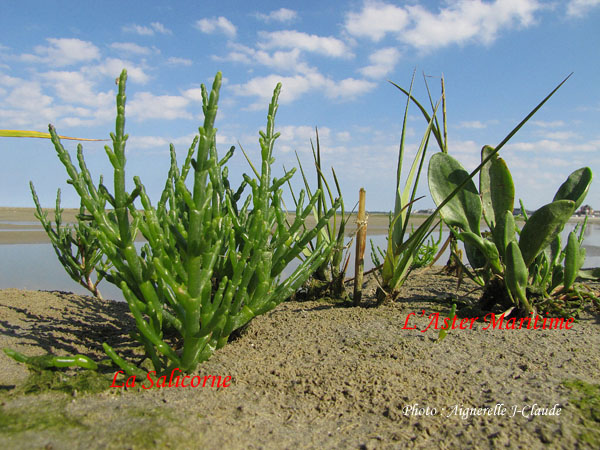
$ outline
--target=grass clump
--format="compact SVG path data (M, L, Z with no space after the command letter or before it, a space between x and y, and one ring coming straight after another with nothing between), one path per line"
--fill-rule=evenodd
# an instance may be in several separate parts
M295 298L299 298L315 300L323 296L335 298L348 302L349 298L344 286L344 281L349 261L349 254L348 249L353 241L344 244L346 226L350 216L346 213L340 186L335 170L331 168L334 185L337 193L335 197L322 169L321 160L321 149L318 130L316 128L316 147L311 139L312 154L317 181L317 187L314 191L318 199L312 210L313 219L318 223L327 215L332 206L339 205L340 214L334 214L316 236L314 242L308 242L306 247L300 255L301 261L310 256L325 243L329 249L323 262L319 265L300 291L296 293ZM296 157L307 194L312 197L313 193L297 152ZM289 189L296 207L299 205L297 197L290 183L288 182ZM301 226L306 231L306 223Z

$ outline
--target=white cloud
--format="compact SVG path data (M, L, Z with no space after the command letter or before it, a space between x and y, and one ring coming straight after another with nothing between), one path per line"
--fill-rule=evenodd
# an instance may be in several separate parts
M122 30L126 32L131 32L144 36L150 36L154 34L154 30L152 28L144 26L134 24L122 27Z
M242 63L247 64L251 64L255 62L251 56L256 52L252 49L244 46L241 46L248 50L245 50L238 48L230 52L227 56L223 57L217 56L213 56L212 58L217 61L226 61Z
M386 76L393 70L401 55L397 49L392 47L387 47L379 50L369 56L370 65L362 68L359 71L362 75L371 78L381 78Z
M114 93L106 93L106 95L100 93L96 95L96 102L98 106L95 105L87 107L75 106L71 104L67 104L57 105L53 107L56 117L55 125L59 128L65 126L71 127L88 126L97 126L100 124L108 124L114 121L115 114L114 99Z
M347 78L340 81L328 80L325 95L330 98L339 99L347 99L354 98L373 90L376 86L376 84L370 81L351 78Z
M456 43L461 44L474 40L489 44L496 39L499 31L518 25L526 27L534 23L533 13L542 7L537 0L497 0L492 3L484 3L479 0L464 0L440 10L438 14L433 14L418 5L407 7L411 18L415 25L409 29L404 30L400 38L410 44L418 48L440 48Z
M167 60L167 64L173 65L177 65L190 66L193 64L192 60L184 58L174 57L169 57Z
M481 161L480 157L482 145L472 140L460 140L454 141L449 136L448 149L449 154L456 158L468 171L473 170ZM430 149L432 149L430 144Z
M280 81L282 84L282 90L280 95L279 102L283 104L293 102L312 88L322 86L326 80L323 76L317 73L306 75L299 75L288 77L284 77L277 75L271 75L263 77L256 77L241 85L233 85L232 88L237 95L242 96L258 97L260 101L250 107L253 109L265 108L270 100L275 87Z
M268 14L261 13L257 13L256 17L266 22L276 21L279 22L289 22L295 20L297 17L297 12L286 8L280 8L280 9L272 11Z
M516 26L528 27L535 23L534 14L544 6L537 0L496 0L490 3L479 0L460 0L449 4L436 12L431 12L418 4L401 7L381 2L365 2L360 12L351 12L346 16L345 29L352 36L369 38L374 41L379 41L388 33L395 35L397 39L419 49L431 49L444 47L453 44L461 44L471 41L489 44L497 38L500 31Z
M127 103L127 112L129 117L139 120L154 119L164 119L169 120L182 118L191 120L192 116L186 109L190 100L182 96L162 95L157 96L149 92L140 92L133 95L133 98Z
M281 140L287 141L302 140L308 144L311 139L314 141L316 137L315 126L302 126L286 125L288 126L279 127L278 130L281 134ZM327 127L322 127L318 129L320 141L325 141L331 136L331 129Z
M342 41L336 38L330 37L322 37L292 30L282 30L284 31L266 32L261 32L260 35L263 40L259 45L262 48L289 48L302 50L321 54L332 57L351 57L353 56L346 44Z
M67 103L83 105L96 108L111 108L114 101L114 92L110 91L106 92L95 92L95 87L93 82L85 77L83 73L79 72L55 71L51 71L42 75L43 79L47 81L54 89L59 99Z
M578 155L581 153L589 153L596 154L600 153L600 139L593 139L586 142L575 143L570 140L565 142L559 134L558 139L542 139L538 141L510 143L506 145L507 150L521 152L539 152L545 154L548 152L553 152L565 155L563 159L570 160L574 155Z
M102 110L83 108L70 105L59 105L55 98L45 94L42 82L0 76L0 85L6 86L4 93L5 97L0 99L0 121L6 128L31 129L42 131L47 130L48 123L53 123L59 127L70 126L76 118L80 120L84 117L92 120L100 114Z
M84 125L89 126L108 122L114 118L114 92L97 92L92 81L88 80L82 72L52 71L40 74L35 81L4 76L0 76L0 86L5 86L0 91L4 91L4 98L0 98L0 121L7 127L42 130L47 129L48 123L53 123L59 128Z
M259 101L250 106L250 109L264 109L272 97L273 90L278 83L282 82L282 88L279 100L281 104L291 103L307 93L313 91L322 91L326 97L339 100L347 100L369 92L376 87L375 83L365 80L351 78L336 80L326 77L316 71L312 71L307 73L290 76L271 75L263 77L256 77L243 84L233 85L232 87L235 93L240 96L258 97Z
M154 51L148 47L144 47L134 43L128 42L115 42L110 45L110 47L116 50L123 52L134 54L143 55L148 55ZM158 49L153 50L158 52Z
M341 131L343 132L337 132L336 134L336 138L337 140L342 142L346 142L350 141L351 137L351 136L350 132L346 131Z
M0 86L8 87L12 87L17 85L24 80L15 77L13 77L0 73Z
M201 19L196 22L196 27L204 33L211 34L217 32L223 33L233 39L236 35L237 30L235 26L226 18L222 16L207 19Z
M374 41L379 41L389 32L396 33L402 31L407 25L409 20L407 11L400 7L386 3L374 1L375 2L365 2L362 11L358 13L352 12L348 13L346 17L345 30L353 36L360 37L367 37Z
M600 0L569 0L567 7L567 15L571 17L581 17L585 15L588 11L596 7L600 6Z
M543 132L544 137L547 139L556 140L560 140L562 141L576 139L581 137L576 133L569 131L556 131L554 132Z
M288 30L289 31L261 32L262 41L258 45L257 49L233 42L229 42L228 47L232 50L225 56L212 56L215 61L228 61L252 65L259 64L283 73L296 73L303 74L308 77L313 77L317 70L302 59L303 52L313 52L335 57L346 57L353 56L344 42L332 37L324 37ZM271 49L286 49L282 50L268 51Z
M144 36L151 36L156 33L165 34L172 34L172 31L168 29L162 24L159 22L153 22L148 26L143 26L135 24L125 26L121 29L126 32L132 32Z
M161 149L163 153L167 153L171 143L175 146L178 158L183 158L197 134L193 133L177 137L153 136L142 136L138 135L130 136L127 142L128 151L132 151L152 149ZM237 140L221 133L216 135L216 142L218 146L225 145L229 146L236 144Z
M262 50L256 50L241 44L233 43L229 45L234 49L227 56L223 57L214 56L213 59L220 61L227 61L238 62L246 64L253 64L257 63L281 71L305 73L315 70L301 60L301 51L296 48L289 51L276 51L272 54Z
M483 129L487 127L487 125L478 120L474 120L476 121L462 121L458 126L459 128L478 129Z
M293 49L290 51L277 51L272 54L262 51L255 52L256 61L268 67L280 70L286 70L296 72L307 72L311 70L307 64L300 61L300 49Z
M154 148L161 148L165 150L169 149L170 144L177 146L189 147L193 140L195 135L193 134L177 137L147 136L131 136L127 142L129 150L147 149Z
M150 79L143 68L128 61L115 58L109 58L100 62L84 65L78 70L53 70L35 73L31 79L26 80L0 74L0 121L8 127L15 127L27 129L45 129L48 123L52 123L59 127L97 126L114 120L114 102L115 88L114 81L124 67L128 69L128 80L144 84ZM183 89L181 95L155 95L149 92L144 92L131 94L127 106L128 116L139 121L150 119L193 119L193 115L188 112L187 107L193 103L201 101L200 89ZM52 48L66 49L70 48L81 49L86 45L64 45L65 41ZM78 59L71 55L71 60Z
M542 128L552 128L561 127L565 126L565 122L561 120L553 121L547 121L535 120L531 122L533 123L532 124Z
M193 88L183 91L182 96L190 100L198 102L202 102L202 92L201 88Z
M172 34L171 30L167 29L164 25L158 22L152 22L151 25L152 29L159 33L164 34Z
M299 155L305 170L311 171L313 160L311 150L311 142L316 147L316 135L315 126L301 125L286 125L277 127L276 131L280 133L280 137L277 141L277 151L285 153L296 151ZM343 152L345 151L344 147L335 146L332 140L333 133L331 129L327 127L319 127L318 130L323 167L327 167L326 157L331 154ZM301 153L310 153L308 157ZM338 136L345 133L343 132L335 134ZM296 165L295 159L293 164Z
M34 49L35 55L29 54L25 54L21 56L22 61L37 63L45 63L57 67L61 67L83 62L87 62L99 59L100 55L100 51L95 45L90 42L74 39L60 38L62 39L48 38L49 46L36 46Z
M8 93L2 102L4 106L14 107L20 109L28 111L35 111L49 106L53 101L52 97L43 94L42 87L38 82L32 81L19 80Z
M115 78L119 76L123 69L127 69L128 80L138 83L143 84L147 83L150 78L142 68L129 61L116 58L107 58L103 63L92 67L86 67L82 70L89 76L100 74L113 78Z

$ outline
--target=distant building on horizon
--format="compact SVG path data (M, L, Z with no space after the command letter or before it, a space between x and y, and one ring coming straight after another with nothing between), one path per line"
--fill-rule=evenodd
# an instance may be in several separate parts
M518 216L522 216L524 215L522 209L520 208L514 208L513 211L513 216L517 217ZM528 217L529 216L534 213L532 212L534 211L526 210L525 210L525 211Z
M600 211L595 211L591 206L586 204L586 205L579 207L581 208L577 211L575 213L576 216L592 216L597 217L595 216L600 216Z

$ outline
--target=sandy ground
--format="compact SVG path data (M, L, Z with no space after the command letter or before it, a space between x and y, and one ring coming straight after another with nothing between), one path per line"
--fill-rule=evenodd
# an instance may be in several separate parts
M594 448L581 440L582 418L564 381L577 379L593 384L600 373L600 319L596 309L586 309L570 330L484 330L486 323L476 320L472 329L452 329L441 343L435 342L439 331L427 328L430 313L448 314L447 296L465 295L473 287L466 283L457 292L456 279L443 275L436 268L414 273L397 301L380 307L347 307L321 302L286 302L268 314L254 319L241 336L223 348L197 370L199 375L232 376L230 388L169 388L145 390L113 388L99 394L15 394L13 389L27 378L27 368L0 354L0 448L261 448L268 449L291 448ZM0 347L10 347L32 356L49 350L57 354L83 353L97 359L104 357L99 343L105 341L129 355L132 343L126 331L134 324L124 304L59 292L0 290ZM364 296L367 306L373 306L373 283L368 283ZM473 408L490 408L487 415L478 414ZM469 319L478 313L473 310L461 315ZM474 292L464 298L475 300L480 293Z

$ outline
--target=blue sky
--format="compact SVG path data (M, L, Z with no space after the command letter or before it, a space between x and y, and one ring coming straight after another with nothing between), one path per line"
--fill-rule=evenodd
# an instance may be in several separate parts
M366 187L368 210L391 210L393 206L397 154L405 97L387 79L407 88L416 68L415 96L427 102L422 74L426 74L434 98L440 95L440 75L446 79L449 151L470 169L477 164L482 145L496 145L556 84L572 71L574 76L501 152L513 173L517 193L531 209L549 202L568 173L586 164L600 175L600 0L543 1L539 0L385 1L259 1L255 2L157 1L0 1L0 128L44 131L51 122L64 135L105 139L114 128L116 79L122 68L128 68L127 94L128 180L138 174L156 201L167 173L169 142L174 143L182 159L201 121L200 83L210 84L217 70L224 75L218 119L218 147L221 154L239 142L255 161L258 157L258 130L265 128L267 104L278 80L284 84L275 128L282 133L275 147L275 173L295 165L295 149L307 168L311 162L310 140L318 126L325 167L335 166L348 207L355 204L360 186ZM78 200L65 181L65 172L48 140L0 139L0 206L33 206L27 182L33 179L43 205L53 206L57 187L62 187L64 206L78 206ZM112 174L101 143L83 143L88 165L95 177ZM416 108L410 109L408 146L413 153L427 125ZM231 160L230 173L235 185L250 170L240 151ZM600 209L600 184L595 180L586 201ZM422 181L420 208L432 207L426 184ZM64 142L74 154L76 143Z

